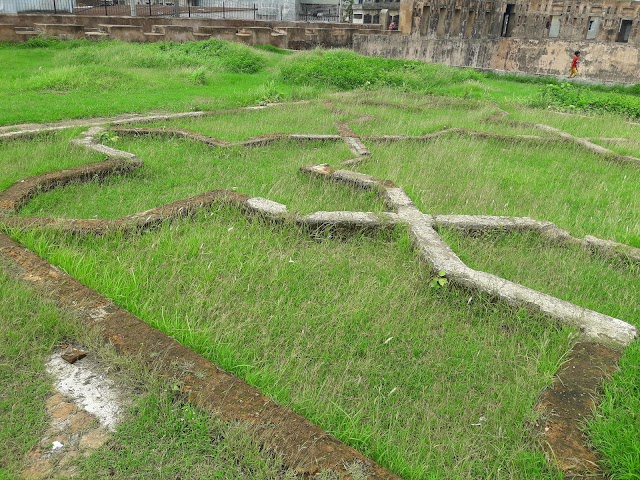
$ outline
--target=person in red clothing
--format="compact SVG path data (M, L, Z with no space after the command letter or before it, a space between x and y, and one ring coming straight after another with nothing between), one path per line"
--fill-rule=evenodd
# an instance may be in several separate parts
M575 51L570 70L569 77L569 78L573 78L577 76L578 72L578 64L580 55L580 51Z

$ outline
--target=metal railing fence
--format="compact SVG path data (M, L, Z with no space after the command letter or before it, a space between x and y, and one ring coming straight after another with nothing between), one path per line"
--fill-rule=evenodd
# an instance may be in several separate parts
M283 4L268 4L256 2L239 0L10 0L17 13L73 14L78 15L105 16L158 16L195 17L219 19L271 20L287 20L287 11Z
M339 15L331 15L321 14L323 15L315 14L298 14L296 18L300 21L317 22L324 22L339 23L340 19Z
M189 17L201 17L219 19L265 20L284 20L284 6L281 4L267 4L248 1L234 0L191 0L187 2L186 10Z

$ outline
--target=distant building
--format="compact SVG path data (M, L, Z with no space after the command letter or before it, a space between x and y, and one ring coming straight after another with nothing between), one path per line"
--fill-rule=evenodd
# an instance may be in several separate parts
M578 41L588 40L626 43L638 36L640 2L622 2L615 0L596 1L558 0L466 0L401 0L403 16L399 29L406 34L424 36L430 38L485 38L510 37L536 39L553 38Z
M35 12L69 13L72 13L75 5L75 0L56 0L54 3L53 0L0 0L0 14L11 14Z
M574 50L582 51L579 77L626 83L640 83L640 1L594 0L400 0L399 29L402 35L382 34L354 39L354 49L363 54L414 59L445 64L548 75L566 75Z
M382 24L386 29L392 22L396 25L399 25L400 5L400 0L389 0L385 1L379 0L355 0L353 6L353 14L352 23L359 24Z

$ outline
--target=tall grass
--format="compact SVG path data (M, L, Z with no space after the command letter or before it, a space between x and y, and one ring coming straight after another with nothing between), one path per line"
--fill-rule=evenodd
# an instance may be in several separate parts
M573 332L526 313L493 303L485 297L452 289L430 290L428 272L415 261L406 232L338 240L310 238L291 225L275 227L221 206L192 220L166 223L159 230L135 237L74 238L51 232L11 232L14 237L152 324L273 396L407 478L560 478L538 450L529 426L534 419L532 407L574 341ZM547 123L585 138L635 137L637 128L616 111L602 115L594 108L588 118L553 113L554 102L537 102L545 110L525 107L544 86L493 78L468 70L365 57L342 51L287 54L214 43L196 45L34 44L15 51L15 47L0 46L0 59L11 65L0 77L1 123L164 109L221 108L280 99L321 97L329 102L168 123L233 141L270 132L335 133L337 121L347 121L358 134L405 133L419 135L447 127L474 128L497 133L541 133L530 127L486 122L500 105L517 121ZM457 213L529 216L553 222L579 236L590 234L640 246L639 169L614 163L569 144L474 139L451 135L426 143L368 143L373 157L357 169L399 183L425 213ZM297 167L309 163L337 163L353 156L344 144L279 142L264 149L213 149L186 140L121 138L114 145L140 155L146 166L132 174L85 185L74 185L36 197L23 213L89 217L120 216L214 188L229 188L279 201L302 213L322 209L382 210L381 203L371 194L301 176ZM637 270L588 256L580 250L541 246L535 237L465 239L449 232L444 236L468 263L637 324ZM589 433L615 476L632 478L639 470L634 441L640 433L637 421L637 344L626 350L619 375L606 388L606 399ZM20 141L0 143L0 188L33 173L96 160L96 156L65 145L67 133L28 142ZM118 87L101 96L88 80L109 68ZM106 453L97 462L99 472L112 459ZM323 92L357 89L353 95ZM634 141L623 147L633 154Z
M493 303L483 297L452 290L437 292L429 288L429 273L416 262L405 232L392 237L358 237L341 241L315 240L294 228L273 226L246 218L236 211L221 206L191 222L168 223L156 232L126 240L116 236L97 239L17 233L19 239L53 262L150 323L261 389L406 478L556 478L540 454L535 451L533 437L525 426L534 419L533 408L539 391L549 383L571 341L569 330L560 329L537 317Z
M57 310L51 303L43 300L15 280L11 280L5 269L5 264L0 264L0 369L0 382L2 386L0 398L0 478L16 479L26 455L33 445L37 443L45 429L48 421L45 414L44 403L51 391L50 380L44 368L44 357L49 354L54 345L75 331L65 319L65 315Z
M569 83L563 83L558 85L552 84L547 85L542 95L541 103L545 104L549 104L562 109L578 111L612 112L637 119L640 118L640 99L637 93L639 86L632 89L620 92L601 92L591 88L586 88L573 85Z
M44 134L28 139L20 139L0 141L0 190L4 190L16 182L28 177L48 172L90 163L94 163L103 160L105 156L70 144L69 140L80 133L77 128L70 131Z
M344 187L336 190L329 185L314 181L298 172L299 166L312 163L330 162L337 158L349 159L352 155L343 143L317 143L302 147L295 142L282 142L263 149L213 149L205 145L179 139L158 140L144 139L123 139L117 142L118 147L134 152L146 163L143 167L130 174L89 183L76 184L50 191L36 197L21 211L21 215L37 215L90 218L101 217L117 217L148 209L214 189L227 189L284 203L292 211L307 213L320 210L344 210L355 209L373 211L382 209L381 203L371 192L360 192Z
M86 331L73 318L9 276L1 263L0 279L0 380L3 389L0 398L0 478L10 480L21 478L29 450L41 441L50 422L45 409L45 401L51 395L53 382L43 365L56 344L70 340L81 343L93 359L108 365L111 374L119 384L126 385L136 394L131 408L107 445L75 461L74 468L82 478L110 478L127 479L147 476L154 478L211 478L212 474L224 478L236 478L240 475L249 478L274 479L294 478L293 472L284 470L278 458L261 451L245 424L226 425L208 413L183 403L171 390L171 386L159 381L152 369L140 367L134 360L120 356L98 342L91 332Z
M0 124L4 124L106 115L128 112L144 112L152 109L175 110L191 110L225 108L258 103L264 95L264 85L273 80L273 74L265 70L266 65L272 65L282 55L237 44L215 40L184 44L166 43L135 45L118 42L62 42L38 39L19 47L0 45L0 62L8 66L0 76L0 101L3 107L0 113ZM302 97L315 94L298 87L293 88L279 83L274 86L281 94Z
M548 246L540 249L540 239L533 235L484 236L479 238L462 237L452 232L443 232L446 239L458 254L472 267L490 272L544 292L621 319L640 327L640 313L637 300L640 296L640 268L636 265L596 257L577 247ZM620 362L620 369L605 387L602 402L594 418L589 421L588 431L593 444L603 455L603 461L615 478L634 478L640 475L640 448L637 441L640 430L638 414L640 410L640 344L636 341L627 348Z
M498 141L494 140L480 141L468 138L448 137L425 144L409 142L391 147L382 144L370 147L375 160L361 165L360 170L380 178L387 178L404 187L416 204L426 213L526 216L553 222L577 236L592 235L640 247L640 199L636 193L640 180L640 169L634 166L615 164L572 145ZM456 172L455 181L451 181L451 172Z
M310 54L290 56L281 67L281 78L287 83L318 85L332 87L342 90L348 90L365 87L369 88L390 87L412 90L427 91L432 88L470 80L482 78L482 74L472 70L454 70L415 61L402 61L390 59L365 57L346 50L317 50Z

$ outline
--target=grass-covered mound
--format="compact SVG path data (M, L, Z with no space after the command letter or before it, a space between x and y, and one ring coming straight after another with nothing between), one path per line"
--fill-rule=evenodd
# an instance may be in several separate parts
M336 88L342 90L348 90L365 87L371 88L386 87L402 88L407 90L426 91L435 87L479 79L483 75L471 69L462 70L427 64L415 61L366 57L347 50L315 50L315 51L292 57L281 67L281 78L286 82L301 85L318 85Z

